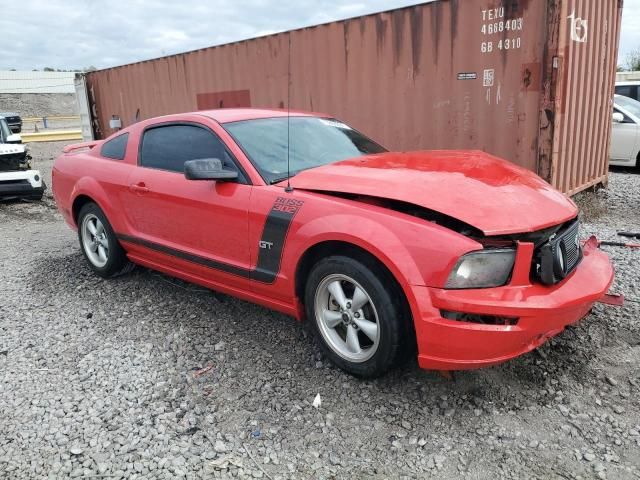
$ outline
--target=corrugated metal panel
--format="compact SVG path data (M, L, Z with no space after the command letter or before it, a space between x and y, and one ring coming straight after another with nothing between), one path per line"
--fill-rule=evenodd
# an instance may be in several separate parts
M198 109L198 98L247 102L256 107L285 107L287 96L287 58L289 34L292 46L292 107L325 112L339 117L392 149L407 150L445 148L482 149L542 174L568 192L601 178L607 162L608 128L602 128L605 117L609 123L610 115L602 110L601 98L612 83L598 80L614 78L608 62L616 53L599 48L606 39L607 49L615 48L619 21L616 0L540 0L478 1L445 0L362 17L95 72L87 76L94 91L101 136L109 135L108 120L113 115L120 116L125 126L137 120L164 114ZM570 6L575 2L591 27L585 52L577 54L565 40ZM569 72L566 83L586 96L596 88L599 100L561 112L558 97L569 98L571 92L557 88L562 79L554 68L558 55L564 63L564 72ZM586 135L593 149L553 148L554 142L577 126L578 120L583 120L582 127L598 129L598 135ZM585 15L603 15L609 28L599 28ZM577 167L575 157L592 154L590 167ZM589 54L600 63L588 66ZM580 115L595 115L599 117L583 119ZM570 49L558 51L562 44Z
M555 187L572 194L594 184L606 182L608 174L608 161L611 130L612 95L614 87L622 4L619 0L602 0L596 1L568 0L562 3L560 30L558 57L559 75L558 87L562 93L556 100L552 183Z
M0 71L0 93L10 93L14 94L21 93L75 93L74 80L75 72L53 72L31 71Z

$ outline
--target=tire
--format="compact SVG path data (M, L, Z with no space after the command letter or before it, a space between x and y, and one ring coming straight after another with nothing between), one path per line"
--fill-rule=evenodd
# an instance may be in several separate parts
M104 213L95 203L87 203L81 209L78 215L78 235L80 246L89 265L95 273L104 278L112 278L129 272L134 268L134 264L129 261Z
M305 286L305 308L307 318L323 352L335 365L352 375L363 378L372 378L380 376L407 358L403 353L412 336L408 326L406 310L402 303L403 296L388 273L375 264L366 264L347 256L331 256L320 261L311 270Z
M31 199L38 201L41 201L44 195L44 191L45 191L47 187L46 184L43 179L42 184L42 191L40 192Z

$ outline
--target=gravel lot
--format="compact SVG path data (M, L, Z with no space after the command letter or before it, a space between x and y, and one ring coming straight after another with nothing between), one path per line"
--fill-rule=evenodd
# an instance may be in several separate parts
M82 258L74 233L64 224L48 195L42 204L0 203L0 478L222 478L235 477L311 479L344 478L596 478L625 479L640 478L640 299L637 251L608 247L617 268L616 290L629 298L623 309L598 305L590 316L537 351L500 367L456 374L452 381L410 365L376 381L359 381L326 364L304 327L280 314L143 269L117 280L105 281L93 275ZM640 175L625 171L613 172L608 191L580 197L589 210L583 234L616 240L616 229L640 230ZM52 158L64 144L41 144L32 146L35 163L49 181ZM311 404L319 393L323 403L317 409Z

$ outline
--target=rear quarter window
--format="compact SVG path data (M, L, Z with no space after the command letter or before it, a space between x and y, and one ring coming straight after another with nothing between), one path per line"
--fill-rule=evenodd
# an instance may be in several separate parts
M112 159L119 160L123 160L125 157L129 134L127 133L118 136L108 141L103 144L100 152L101 156Z

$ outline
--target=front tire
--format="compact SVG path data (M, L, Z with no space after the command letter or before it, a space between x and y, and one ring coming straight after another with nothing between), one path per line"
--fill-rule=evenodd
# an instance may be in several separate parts
M104 213L95 203L87 203L81 209L78 215L78 235L81 248L89 265L95 273L104 278L112 278L126 273L132 270L134 266L128 259Z
M321 348L326 356L341 369L358 377L371 378L379 376L398 364L403 358L402 352L410 336L406 326L405 311L402 307L401 297L388 273L375 264L366 264L347 256L331 256L320 261L312 269L307 280L305 291L305 304L306 314Z

